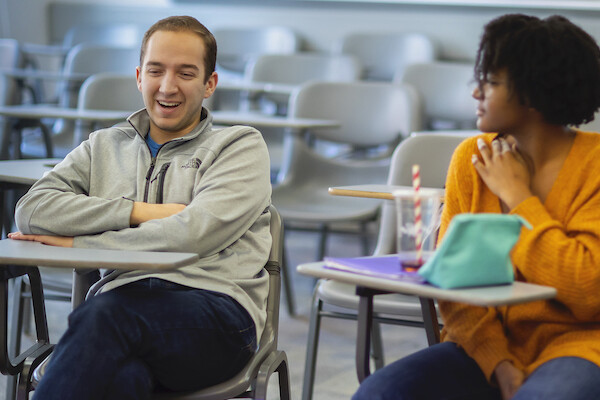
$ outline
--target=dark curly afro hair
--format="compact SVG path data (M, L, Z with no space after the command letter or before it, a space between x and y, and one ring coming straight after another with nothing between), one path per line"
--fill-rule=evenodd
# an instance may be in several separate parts
M571 125L575 126L592 121L595 113L600 106L600 50L594 38L562 16L552 16L545 19L518 14L509 14L492 20L485 27L477 54L475 69L475 79L481 85L489 74L505 68L509 78L511 91L517 94L521 103L533 108L541 113L546 122L557 125Z

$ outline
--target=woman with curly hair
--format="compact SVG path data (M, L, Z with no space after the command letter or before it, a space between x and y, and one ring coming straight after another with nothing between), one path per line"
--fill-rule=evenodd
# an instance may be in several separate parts
M520 215L532 224L532 230L523 229L511 255L516 280L555 287L558 291L555 299L502 307L480 307L440 301L439 306L444 323L441 343L415 353L376 372L363 382L353 399L460 399L579 400L600 399L600 134L574 129L578 125L591 121L600 106L600 50L592 37L563 17L555 16L544 19L522 15L505 15L487 23L478 50L475 69L478 127L484 134L466 140L457 148L451 162L446 183L446 197L440 232L441 241L453 216L462 213L503 213Z

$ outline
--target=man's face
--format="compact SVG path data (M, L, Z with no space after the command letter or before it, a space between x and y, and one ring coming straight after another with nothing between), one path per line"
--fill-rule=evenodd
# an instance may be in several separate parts
M156 31L148 40L143 64L136 69L137 84L142 96L150 118L150 133L153 139L160 144L175 138L183 136L191 131L200 120L203 100L211 96L216 86L218 78L216 73L212 74L205 84L204 56L205 50L203 40L197 35L191 32Z

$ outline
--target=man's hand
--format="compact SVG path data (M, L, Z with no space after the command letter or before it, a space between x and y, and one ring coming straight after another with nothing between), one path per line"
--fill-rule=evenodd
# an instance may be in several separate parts
M523 158L516 148L516 145L510 146L504 138L500 138L494 140L490 149L481 138L477 141L481 156L481 160L475 153L472 157L473 164L479 175L491 191L496 195L511 209L517 206L518 204L532 195L530 187L531 182L531 178L529 170Z
M155 204L140 202L134 202L134 203L130 218L130 225L135 226L151 220L165 218L176 214L184 210L186 206L182 204L171 203L163 204Z
M16 232L10 233L8 235L9 239L18 240L33 241L48 245L60 247L73 247L73 237L54 236L44 235L27 235L20 232Z
M525 377L524 372L517 368L508 360L504 360L497 365L494 372L496 380L500 388L503 400L510 400L516 393L524 381Z

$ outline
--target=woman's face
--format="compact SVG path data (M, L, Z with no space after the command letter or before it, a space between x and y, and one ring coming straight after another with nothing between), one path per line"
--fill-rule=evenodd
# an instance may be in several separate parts
M483 132L491 132L505 134L509 134L526 124L531 109L525 105L521 104L516 94L511 90L509 78L506 70L504 69L491 73L482 78L480 85L474 89L472 96L478 101L477 114L477 128Z

